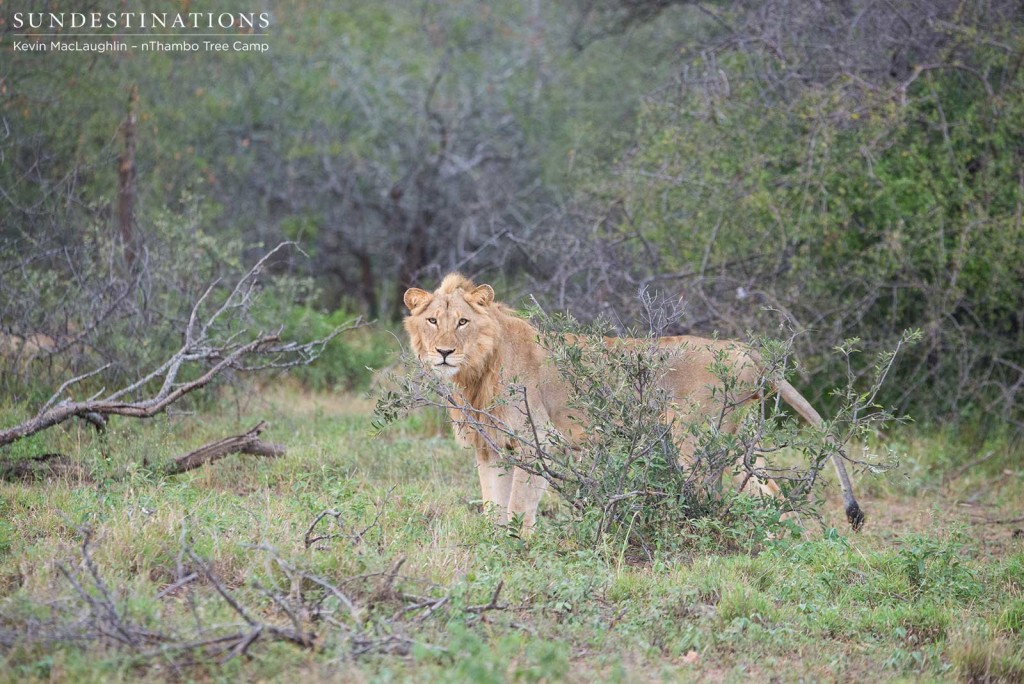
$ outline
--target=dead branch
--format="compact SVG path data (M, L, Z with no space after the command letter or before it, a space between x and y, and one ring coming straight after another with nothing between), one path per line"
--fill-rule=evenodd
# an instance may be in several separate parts
M396 621L406 614L421 611L415 620L418 622L422 622L443 606L449 603L451 597L445 596L438 598L430 598L414 597L407 595L403 595L402 599L413 600L414 602L399 609L391 619Z
M287 629L257 621L242 604L226 589L207 564L198 557L191 549L187 549L188 556L199 568L227 604L248 624L252 629L238 634L235 644L225 657L224 661L245 653L254 642L265 634L275 639L287 641L305 648L311 648L317 636L313 633Z
M50 453L24 459L0 460L0 480L12 481L19 480L33 480L44 479L48 477L72 477L82 479L88 479L88 474L81 466L66 455L57 453Z
M943 479L943 484L949 484L958 479L973 468L991 459L997 452L992 449L980 457L974 459L960 466L954 470L946 474Z
M466 607L464 611L480 615L491 610L503 610L507 608L507 604L499 604L498 599L503 587L504 582L502 579L495 588L490 601L486 604Z
M314 531L320 522L328 517L332 517L339 529L344 529L344 524L341 520L342 513L333 509L327 509L318 514L311 523L304 535L304 543L306 550L318 542L338 538L348 538L355 543L360 543L368 532L378 524L388 499L398 485L393 485L383 499L377 503L375 517L368 525L358 532L349 534L342 532L318 535L314 536Z
M337 599L349 612L357 626L362 626L362 615L359 608L355 605L353 601L344 594L338 587L315 575L308 573L301 573L302 577L320 586Z
M407 560L404 555L397 558L391 567L381 578L370 600L370 604L391 600L397 596L394 586L395 581L401 568Z
M406 558L395 558L385 570L338 581L319 576L280 556L274 548L264 545L250 547L269 556L287 578L280 586L272 577L268 587L252 581L246 586L230 587L210 562L197 554L182 534L181 556L190 564L187 574L179 562L178 580L158 591L156 599L166 599L185 587L196 618L194 628L176 632L170 627L146 628L147 619L133 612L132 597L121 595L105 581L93 556L94 534L83 527L76 561L56 564L56 570L71 588L71 597L63 597L51 606L50 620L30 622L27 630L14 637L0 631L0 643L30 643L42 646L55 643L96 644L123 654L139 667L171 667L179 677L187 678L184 668L211 662L223 663L240 656L252 657L258 646L273 642L286 642L307 650L323 642L321 633L332 629L352 658L372 654L408 654L414 645L436 652L445 652L445 648L417 639L417 632L427 620L456 609L451 590L440 589L435 596L417 596L403 592L397 583L406 579L400 572ZM238 620L226 624L208 625L194 604L197 591L205 591L210 598L229 606ZM499 601L503 580L494 589L488 603L461 608L476 623L486 612L508 608ZM274 622L267 615L266 604L253 601L258 596L266 599L288 619ZM364 588L354 595L340 589L341 585L358 581Z
M1003 519L987 519L983 521L982 520L983 524L1014 524L1024 522L1024 516L1018 516L1018 517Z
M268 425L264 420L243 434L225 438L206 445L187 454L177 457L163 469L166 475L173 475L183 473L213 462L233 453L240 453L268 457L278 457L284 455L285 449L284 445L262 442L259 437L262 432Z
M201 559L197 556L191 548L187 548L186 553L195 565L199 567L203 574L230 607L252 627L258 624L224 587L214 574L208 565Z
M7 445L76 417L85 419L96 425L104 423L108 416L115 415L145 419L155 416L186 395L203 388L227 370L247 371L286 368L309 363L317 358L327 344L340 334L364 325L358 318L339 326L324 338L305 343L283 342L277 332L252 334L246 329L221 332L221 317L228 313L243 322L253 303L258 280L270 258L282 249L295 244L285 241L262 257L238 282L216 310L204 318L200 314L217 283L212 284L194 305L183 335L183 345L160 365L142 378L105 395L103 390L87 400L77 401L61 398L72 386L105 370L101 368L65 381L32 419L0 431L0 446ZM184 368L206 367L206 371L190 381L179 379ZM264 360L256 364L249 362L254 356ZM159 381L159 389L153 389Z
M326 509L317 515L309 526L304 535L304 545L307 550L314 544L320 541L346 536L348 536L342 533L336 533L313 536L314 530L321 521L327 517L332 517L338 526L343 527L340 518L342 513L333 509Z
M158 642L166 639L165 635L143 630L126 618L123 611L118 608L111 591L101 576L91 554L92 530L86 527L78 529L82 539L80 550L83 568L87 572L86 581L92 586L88 589L82 579L83 572L74 572L61 563L56 566L59 573L66 579L89 610L89 618L88 623L91 629L101 636L127 646L138 648L145 642Z
M192 572L160 590L156 596L157 599L161 599L174 593L179 589L199 578L199 574Z

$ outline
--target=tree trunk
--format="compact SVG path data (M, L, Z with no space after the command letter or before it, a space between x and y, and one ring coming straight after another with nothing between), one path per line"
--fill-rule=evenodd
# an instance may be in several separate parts
M124 145L119 162L118 224L125 262L130 269L136 260L138 246L135 225L136 173L135 157L136 139L136 113L138 101L138 84L130 86L127 117L122 127L124 138Z

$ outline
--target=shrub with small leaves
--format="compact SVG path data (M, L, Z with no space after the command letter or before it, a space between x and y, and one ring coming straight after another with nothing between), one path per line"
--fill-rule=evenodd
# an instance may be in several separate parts
M879 358L872 385L865 390L848 387L837 390L844 402L836 420L813 429L799 424L786 412L777 410L772 384L791 373L791 340L755 340L752 345L762 362L754 401L724 352L717 354L708 369L716 380L711 394L720 410L707 414L700 410L680 411L687 398L674 397L664 381L675 350L659 346L655 337L607 338L600 323L583 327L570 317L550 316L536 309L530 313L538 325L538 343L557 370L568 395L567 405L580 427L572 437L535 423L530 406L536 400L514 378L506 382L494 406L466 412L465 427L486 435L496 429L513 448L502 448L485 436L508 466L540 476L568 505L568 520L583 542L630 544L647 551L678 545L693 537L680 532L715 533L725 539L748 545L796 528L784 518L787 512L814 515L819 502L811 490L827 460L853 437L860 437L895 418L874 402L895 353ZM463 407L467 404L456 386L410 359L409 374L377 402L378 429L420 406ZM752 478L775 480L782 490L783 497L738 495L729 482L747 486ZM527 428L518 431L498 418L494 410L499 404L526 417ZM694 449L692 457L680 458L681 439ZM865 464L880 472L892 464L874 459ZM843 351L849 360L856 352L852 345Z

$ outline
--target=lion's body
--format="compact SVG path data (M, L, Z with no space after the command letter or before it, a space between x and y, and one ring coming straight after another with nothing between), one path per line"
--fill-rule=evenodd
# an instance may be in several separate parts
M555 365L549 361L533 326L493 299L493 290L487 285L478 286L459 274L449 274L433 294L413 287L406 293L405 302L411 311L404 324L416 357L450 379L461 392L462 405L473 409L452 408L450 412L459 442L475 448L483 500L494 504L502 521L519 514L527 531L535 524L537 507L548 482L517 467L509 473L496 449L514 447L508 433L524 434L527 429L556 430L572 441L583 429L567 406L569 393ZM672 397L673 409L687 420L722 412L722 397L711 389L722 383L708 367L724 360L747 395L738 399L753 399L761 373L755 356L743 343L688 336L658 338L656 346L669 352L662 384ZM788 382L776 381L773 389L812 425L822 421L812 407ZM848 517L856 530L863 518L853 497L845 471L837 456L835 462L843 488ZM530 420L524 407L495 401L511 380L524 389ZM686 435L678 435L681 458L692 457L694 446ZM779 490L774 481L754 479L761 492L777 497ZM611 339L608 344L634 344L638 341ZM503 427L479 430L479 426L496 422ZM466 415L474 409L483 413Z

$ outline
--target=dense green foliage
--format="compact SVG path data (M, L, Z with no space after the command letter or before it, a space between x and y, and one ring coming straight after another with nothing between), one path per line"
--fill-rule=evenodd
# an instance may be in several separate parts
M22 3L0 5L5 59L0 67L0 324L7 335L46 334L75 359L41 359L30 374L50 384L101 359L127 375L178 333L181 319L210 280L229 277L282 238L302 245L273 269L310 284L284 304L393 320L402 314L401 291L457 267L502 285L508 299L522 293L587 320L605 314L624 328L637 323L636 291L642 287L688 306L666 329L737 336L771 333L781 321L798 335L804 385L816 386L821 400L846 374L824 351L853 336L868 350L889 349L905 329L921 328L925 341L897 369L899 380L884 400L919 417L1018 421L1024 351L1021 158L1024 105L1021 12L1010 0L853 3L848 7L772 2L500 3L457 0L445 3L351 2L339 8L303 3L270 3L269 53L15 53L13 19ZM133 159L134 176L118 177L126 159ZM159 2L142 2L137 10L167 9ZM247 10L245 3L229 2L217 10Z
M976 48L972 68L915 71L900 103L893 92L858 91L846 76L826 86L797 89L779 84L765 93L766 84L756 76L763 55L726 54L713 67L698 60L693 66L721 89L693 87L678 97L653 99L641 117L640 143L609 191L619 194L630 218L623 229L659 246L659 258L650 271L692 272L693 291L705 290L714 305L731 311L733 333L770 326L774 315L758 310L765 305L783 311L792 326L813 332L804 339L805 362L819 369L822 351L854 332L873 348L887 343L909 328L922 328L925 340L914 362L903 365L896 388L886 397L904 408L916 406L918 415L962 413L965 404L1010 415L1000 403L1016 399L1007 389L1017 381L1024 358L1024 323L1020 298L1024 287L1023 179L1024 71L1016 66L1022 38L1011 32L1016 50ZM823 376L834 379L838 367Z

